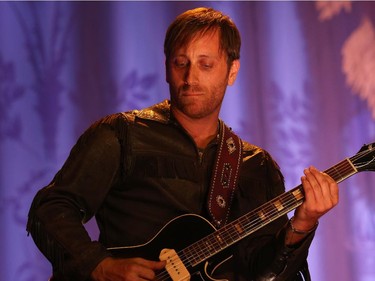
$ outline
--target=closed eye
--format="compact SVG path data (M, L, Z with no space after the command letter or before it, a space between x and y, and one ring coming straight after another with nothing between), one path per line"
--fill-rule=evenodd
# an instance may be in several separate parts
M213 60L206 57L202 58L199 62L199 64L202 68L207 70L213 68L214 64L214 61Z
M174 65L179 68L183 68L187 66L189 63L189 62L186 58L182 57L178 57L174 59Z

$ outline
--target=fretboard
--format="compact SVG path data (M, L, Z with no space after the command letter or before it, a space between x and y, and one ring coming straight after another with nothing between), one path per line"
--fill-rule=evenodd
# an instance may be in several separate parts
M226 225L209 235L182 250L183 254L191 265L194 266L202 262L218 253L256 231L273 221L295 209L302 204L304 198L303 187L300 185L266 203ZM340 182L358 172L352 163L350 159L346 159L325 171L324 172L331 176L336 182Z

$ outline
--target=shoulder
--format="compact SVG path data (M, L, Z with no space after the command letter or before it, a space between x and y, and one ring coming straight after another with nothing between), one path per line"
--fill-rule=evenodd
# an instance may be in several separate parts
M247 142L242 140L243 150L243 167L261 172L260 174L264 175L264 173L277 175L278 178L282 178L279 165L277 163L268 151L256 145Z
M285 191L284 182L284 177L278 164L277 163L267 150L255 145L242 141L243 147L243 161L241 169L241 173L242 185L245 186L245 190L250 187L250 191L244 191L245 193L249 192L253 195L256 189L255 193L264 194L264 198L259 201L260 202L269 200Z
M136 123L138 119L151 120L166 123L170 121L170 104L168 100L162 102L143 109L115 113L107 115L96 121L89 127L87 131L91 131L100 129L104 128L108 128L116 131L118 130L122 130L130 124Z
M89 126L80 137L81 141L85 141L94 137L106 135L109 138L119 139L120 141L125 140L129 133L135 128L140 127L144 128L143 123L149 121L154 121L158 123L166 124L170 122L170 104L168 100L162 102L140 110L135 110L113 113L99 119Z
M258 158L260 162L272 160L272 158L268 151L256 145L250 143L246 141L242 140L243 154L244 161L248 160L248 159L256 157L257 158Z
M169 123L170 121L171 114L170 113L170 104L169 100L166 100L162 102L149 107L141 110L137 110L132 112L136 117L137 118L151 120L163 123Z

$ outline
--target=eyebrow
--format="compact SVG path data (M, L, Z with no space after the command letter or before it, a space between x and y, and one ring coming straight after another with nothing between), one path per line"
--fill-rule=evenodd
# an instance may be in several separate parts
M217 56L205 54L200 54L202 55L198 55L198 58L204 58L219 59L220 57L221 56ZM188 58L188 56L184 54L179 54L172 57L173 58L177 58L179 57Z

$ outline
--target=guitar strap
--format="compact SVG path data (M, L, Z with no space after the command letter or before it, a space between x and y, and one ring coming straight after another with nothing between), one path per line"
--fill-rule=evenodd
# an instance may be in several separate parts
M235 134L220 120L220 132L219 143L212 175L208 199L208 211L216 227L221 227L227 222L233 197L238 181L239 171L242 160L242 144L240 138Z

